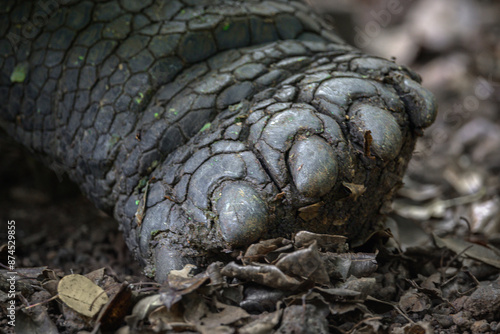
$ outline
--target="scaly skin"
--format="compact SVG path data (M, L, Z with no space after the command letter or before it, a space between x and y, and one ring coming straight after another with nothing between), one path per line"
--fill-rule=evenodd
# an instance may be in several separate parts
M43 0L39 1L8 1L0 9L0 107L2 128L41 157L55 170L66 173L98 207L114 215L124 232L129 247L143 264L155 269L157 281L163 281L170 269L220 256L222 249L237 249L263 237L286 236L303 229L315 232L344 234L355 241L373 229L394 189L399 185L419 132L433 122L437 110L432 95L419 85L419 77L410 70L383 59L368 57L342 42L309 8L295 1L209 1L194 1L142 0L79 1Z

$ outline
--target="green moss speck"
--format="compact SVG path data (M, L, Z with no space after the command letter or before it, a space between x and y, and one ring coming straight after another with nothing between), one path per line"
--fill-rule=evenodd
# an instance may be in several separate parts
M135 101L138 105L139 104L143 101L144 97L144 93L140 92L138 93L139 97L136 97Z
M206 130L210 129L211 125L211 123L206 123L200 130L200 132L206 131Z
M24 82L28 72L28 64L26 63L20 63L15 66L15 67L11 75L10 79L12 83L19 82L19 83Z
M121 137L117 134L112 134L111 137L108 142L110 146L114 146L120 139Z
M138 206L140 202L140 200L136 200L135 202L135 206L136 204Z
M159 113L154 113L154 117L158 119L159 117Z
M141 189L146 186L148 180L147 177L145 177L141 179L138 184L137 188L140 189Z

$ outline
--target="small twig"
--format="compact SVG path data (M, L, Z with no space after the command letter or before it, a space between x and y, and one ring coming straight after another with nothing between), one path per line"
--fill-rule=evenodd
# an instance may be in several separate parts
M353 332L354 330L360 326L366 322L364 321L379 320L384 319L381 317L373 317L371 318L367 318L360 321L352 327L349 331L345 332L345 334L349 334Z
M45 304L49 302L58 298L58 294L46 300L35 304L29 305L24 307L25 310L30 309L37 306Z
M398 307L399 306L394 305L394 307L398 313L399 313L407 320L412 324L415 324L415 322L409 318L405 312Z

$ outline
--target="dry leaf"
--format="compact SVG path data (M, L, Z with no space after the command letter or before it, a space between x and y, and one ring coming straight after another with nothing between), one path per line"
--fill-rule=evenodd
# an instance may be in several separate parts
M132 307L132 292L129 285L125 283L121 285L120 289L110 300L102 310L99 315L96 322L101 324L101 328L105 330L113 330L118 328L126 315L128 315Z
M499 254L500 252L493 247L489 248L476 244L468 242L464 240L457 238L441 238L434 234L433 234L436 244L440 247L445 247L451 250L457 254L460 254L484 263L495 267L500 269L500 258Z
M222 274L229 277L235 277L244 280L250 281L274 288L294 290L300 286L302 282L285 274L273 265L249 265L245 266L239 265L233 262L229 262L221 271Z
M351 196L354 200L355 201L362 195L363 195L366 190L366 188L363 184L359 184L344 182L342 182L343 185L350 190L351 193L350 198Z
M330 280L328 274L320 257L317 247L316 242L313 242L308 248L295 251L295 252L288 254L281 258L276 264L277 268L286 274L308 279L316 283L326 285L330 283Z
M192 270L197 268L195 265L191 264L186 264L182 270L171 270L169 274L169 279L171 275L186 278L192 277L193 276L189 274Z
M325 203L322 201L315 203L298 209L300 218L301 218L306 221L312 220L313 219L317 217L319 213L319 210L323 207Z
M335 235L323 234L319 234L306 231L300 231L295 235L294 240L296 248L306 247L316 241L319 248L323 250L327 250L343 251L346 246L347 237L343 236Z
M76 274L71 275L67 275L60 280L58 286L58 293L59 297L68 307L81 314L88 317L92 317L96 315L102 307L104 305L108 302L108 297L104 290L95 284L89 279L84 276Z
M209 275L205 272L200 274L193 277L185 277L173 275L169 275L167 280L164 284L160 291L162 301L167 308L169 309L176 303L182 299L182 296L190 293L196 290L209 280Z

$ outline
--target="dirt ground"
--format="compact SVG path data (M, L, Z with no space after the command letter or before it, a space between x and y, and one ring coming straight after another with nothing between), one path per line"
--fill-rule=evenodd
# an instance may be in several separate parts
M2 265L7 263L7 222L14 220L16 233L16 267L18 271L16 333L86 333L93 331L129 333L181 332L186 333L500 333L500 131L500 2L482 0L330 1L310 0L323 13L329 11L345 38L367 52L398 60L421 74L424 85L434 93L439 103L439 117L419 141L402 188L395 199L392 212L387 219L387 230L374 234L361 249L346 253L345 239L333 236L321 236L303 233L290 240L280 238L253 245L234 264L215 263L202 273L188 268L169 277L169 284L160 286L141 274L141 269L127 251L115 221L93 207L70 182L48 170L28 153L0 133L0 227L0 253ZM7 322L8 289L7 270L0 269L0 333L14 332ZM82 303L91 309L101 298L105 304L103 289L110 300L97 315L88 315L74 304ZM93 282L90 286L85 280L71 274L85 275ZM70 294L80 289L84 296ZM63 286L73 286L69 293Z

